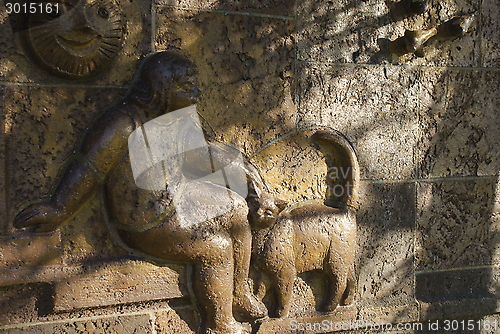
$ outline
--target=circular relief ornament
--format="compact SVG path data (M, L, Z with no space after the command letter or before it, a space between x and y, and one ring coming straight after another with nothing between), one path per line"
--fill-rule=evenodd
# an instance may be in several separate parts
M58 76L73 79L84 79L92 77L111 64L122 48L124 27L121 10L118 4L112 0L72 0L66 1L45 3L46 7L39 7L46 9L32 14L28 14L22 34L26 46L34 60L48 71Z

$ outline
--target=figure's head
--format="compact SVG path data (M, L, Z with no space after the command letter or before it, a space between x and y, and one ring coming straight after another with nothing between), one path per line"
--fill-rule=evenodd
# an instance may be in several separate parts
M154 53L146 59L142 67L138 81L134 84L132 94L135 101L142 105L158 107L158 105L165 105L160 108L169 110L160 110L160 112L171 111L189 106L195 104L198 100L199 91L196 86L197 74L197 66L186 57L178 53L169 51Z
M31 56L41 66L50 72L58 76L74 79L86 79L92 77L111 64L122 48L124 26L120 6L113 0L68 0L68 1L43 2L44 6L36 6L36 12L27 16L22 36Z

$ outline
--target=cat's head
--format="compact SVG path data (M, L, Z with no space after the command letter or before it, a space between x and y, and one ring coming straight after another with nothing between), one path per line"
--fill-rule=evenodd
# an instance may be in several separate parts
M120 6L115 0L71 0L47 2L48 5L37 7L35 13L27 15L26 24L22 37L31 57L42 67L53 74L62 77L74 79L84 79L92 77L111 64L122 48L124 23Z
M247 201L249 210L248 218L252 229L261 229L271 227L276 221L281 211L286 207L287 203L277 198L265 190L261 190L254 186L252 182L249 182L249 192L247 197Z

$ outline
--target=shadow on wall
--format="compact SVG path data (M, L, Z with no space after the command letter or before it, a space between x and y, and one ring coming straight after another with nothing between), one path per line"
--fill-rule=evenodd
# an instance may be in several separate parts
M249 157L270 142L298 128L316 125L334 127L352 141L359 155L364 181L358 218L359 230L359 300L367 305L411 302L415 295L426 308L422 313L425 318L468 316L469 309L462 306L473 300L498 297L497 274L493 268L460 269L494 264L499 235L496 231L499 198L497 173L500 167L494 148L498 142L498 118L495 114L498 97L498 76L487 71L407 68L388 65L388 38L394 25L383 8L380 12L361 1L351 1L345 5L307 1L298 9L297 21L292 13L285 20L255 15L226 15L216 10L228 10L218 3L208 13L167 7L159 8L158 49L179 49L189 54L200 68L200 88L204 93L201 113L220 141L236 145ZM87 227L68 225L63 235L65 256L71 261L93 261L102 247L97 245L110 237L100 224L102 216L89 213L92 231L86 225L86 219L75 218ZM19 208L21 201L38 197L38 193L18 198L15 182L21 182L25 193L37 188L39 184L28 184L16 173L18 179L10 182L11 213ZM30 115L22 123L33 128L44 115ZM78 126L64 141L71 144L84 130ZM53 168L46 165L36 166L21 162L20 167L42 171ZM496 303L486 304L477 313L496 313ZM433 65L442 61L439 52L424 59ZM295 174L310 182L306 170ZM449 301L449 309L437 306L442 301ZM356 68L343 66L338 63L357 63ZM35 158L39 151L29 149L29 155ZM269 186L276 190L280 187L271 180ZM11 169L17 168L17 163L8 160ZM122 252L110 246L107 253ZM7 135L7 141L13 143L15 139ZM454 269L446 274L439 269ZM19 146L26 149L33 142ZM413 283L416 268L416 288Z

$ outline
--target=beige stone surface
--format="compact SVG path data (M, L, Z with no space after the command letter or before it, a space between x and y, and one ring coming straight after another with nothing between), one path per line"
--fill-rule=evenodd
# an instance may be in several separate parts
M6 222L6 192L5 190L6 186L5 163L0 163L0 222ZM0 161L5 161L5 144L4 121L5 117L4 110L4 87L0 87ZM4 223L0 223L0 236L8 234L8 225Z
M199 9L215 11L228 11L242 13L252 13L264 15L270 15L291 18L295 16L295 12L296 0L281 0L277 1L271 0L207 0L203 1L193 0L157 0L156 3L160 5L170 6L174 6L182 8Z
M498 304L494 301L498 299L499 283L499 276L500 272L498 266L476 266L465 268L418 272L416 276L416 296L419 300L422 312L420 316L424 319L455 318L469 314L485 314L498 312ZM464 309L464 305L469 304L474 305L473 309ZM440 304L445 307L440 308Z
M423 270L477 266L498 263L500 238L499 231L499 196L498 179L463 180L419 183L418 189L416 261L418 270Z
M500 37L498 33L498 28L500 24L500 18L498 14L500 11L500 4L494 0L483 0L481 9L482 21L482 28L481 43L482 59L483 61L481 65L487 67L494 67L498 68L500 65L500 53L499 49L500 45Z
M323 333L330 332L331 329L336 330L335 324L352 321L356 315L356 308L352 306L344 306L346 307L341 307L331 314L325 315L319 315L304 317L276 319L267 319L263 320L258 329L257 334L264 334L273 333L280 334L303 333Z
M417 322L420 318L420 310L419 303L414 300L406 300L405 302L395 303L388 302L384 305L378 305L378 306L362 303L359 307L359 313L357 319L360 323L368 324L367 328L371 328L369 324L387 324L408 323Z
M92 307L100 307L109 305L130 303L162 299L173 299L187 295L188 291L185 280L185 272L183 266L162 267L147 262L135 260L117 260L108 262L96 263L85 266L79 274L54 283L54 291L53 302L55 311L59 311Z
M372 307L385 307L397 309L401 304L405 305L410 303L414 295L414 236L415 212L414 208L415 200L415 189L413 184L409 183L375 184L364 183L360 195L360 209L357 214L358 228L358 289L357 300L368 304Z
M51 312L50 297L52 292L50 284L19 284L6 287L0 287L0 325L19 324L38 321L41 315ZM39 303L40 298L43 298L50 303Z
M294 21L263 17L236 15L225 15L221 13L182 10L173 8L161 8L158 12L157 49L180 50L186 53L198 66L200 73L198 83L202 94L199 111L204 120L208 130L216 139L236 146L249 156L270 141L294 129L295 125L296 110L292 100L293 44Z
M60 323L54 323L40 324L9 329L0 329L0 333L13 334L19 334L23 333L35 334L58 333L77 334L81 333L96 334L149 334L153 333L152 331L150 315L145 314L143 315L137 315L113 317L99 319L85 320L79 321L77 320Z
M7 205L7 226L10 226L10 221L19 210L30 201L34 201L46 195L57 178L57 173L71 155L79 137L94 118L107 108L120 97L122 91L117 89L93 88L95 89L52 87L9 87L5 89L4 103L5 123L5 145L6 149L5 166L8 177L5 184Z
M293 133L274 142L254 155L251 160L261 172L264 180L270 189L270 191L280 198L291 203L296 203L307 200L320 200L334 196L328 196L326 184L328 169L327 161L325 157L325 152L319 149L315 143L309 138L316 130L307 130Z
M444 319L440 322L442 326L437 328L444 330L444 320L460 319L458 321L465 319L472 319L476 321L475 327L476 333L498 333L498 325L500 321L498 318L499 307L498 306L498 298L478 298L476 299L454 300L420 304L421 308L422 320L420 321L427 322L436 323L436 319ZM425 333L436 333L434 332L428 331ZM477 321L480 321L480 327ZM491 315L483 315L488 313Z
M359 159L362 179L401 179L414 177L414 154L419 132L417 106L417 71L410 68L374 66L362 66L304 65L299 68L298 79L298 102L299 126L324 125L331 127L343 133L353 144Z
M185 266L146 262L142 255L123 247L109 230L97 195L57 233L35 237L12 232L11 218L24 207L48 193L82 132L99 113L123 96L141 57L155 50L177 50L186 53L200 68L199 87L203 94L198 108L209 136L240 148L260 170L272 193L291 202L327 198L328 156L308 138L316 127L339 129L353 144L359 157L363 180L358 215L358 287L355 305L345 310L342 318L391 323L450 319L499 320L495 314L479 318L478 314L498 313L499 249L498 223L500 204L498 147L500 143L499 90L499 5L497 0L454 0L432 1L427 12L413 16L400 14L401 0L297 1L183 0L120 1L127 16L124 50L108 72L83 83L55 78L33 64L20 43L20 36L12 31L5 11L0 11L0 211L0 326L1 333L197 333L199 319L189 293ZM429 40L423 58L410 54L397 58L388 54L388 44L409 30L429 29L457 15L474 12L477 16L469 34L450 41ZM319 273L307 272L296 279L293 294L291 318L264 322L258 333L286 333L292 320L311 321L340 319L315 312L325 290ZM352 333L374 333L366 328ZM476 333L496 333L484 328ZM419 332L391 330L397 334Z
M82 83L86 85L111 85L124 86L130 81L135 71L139 58L143 55L151 52L151 40L150 1L122 0L118 3L123 7L123 16L125 21L123 49L109 68L101 74ZM26 83L37 83L61 85L71 85L75 83L70 80L61 79L49 74L38 66L29 56L23 46L18 32L13 32L6 14L3 9L0 18L0 72L0 79L7 82Z
M98 194L92 199L71 219L61 228L61 242L64 260L67 265L78 265L82 263L87 263L95 261L99 263L103 259L104 261L128 254L130 250L123 247L118 238L109 229L103 213L103 205Z
M168 334L172 333L185 334L193 334L197 333L199 325L199 318L196 312L193 308L183 308L174 310L172 309L165 311L160 312L156 314L156 332L159 334Z
M390 34L388 38L392 41L404 35L405 30L413 30L411 31L433 28L459 15L476 13L476 18L469 31L466 35L452 40L440 41L433 39L429 40L425 45L424 49L425 57L419 57L414 54L408 54L403 56L398 59L395 56L390 58L391 63L408 65L473 67L481 66L481 30L485 26L480 24L481 20L479 13L480 9L480 2L476 0L446 0L438 2L440 4L431 3L425 13L401 19L393 10L390 14L391 22ZM397 3L400 1L391 1L391 3Z
M12 270L27 267L62 265L61 249L61 245L58 234L53 236L23 237L15 237L7 238L7 237L0 239L0 249L2 250L0 253L0 271Z
M420 116L421 137L418 145L417 158L420 177L473 176L487 176L498 175L500 168L500 158L497 153L497 148L500 143L500 119L498 115L500 76L500 72L470 71L459 71L442 69L437 71L431 70L422 70L419 91L419 100L422 106Z
M352 1L348 0L324 2L308 0L299 2L297 35L298 59L302 61L312 61L342 63L380 63L387 59L387 50L388 44L380 40L387 37L389 30L388 19L387 15L388 11L386 1L380 0L372 0L366 1L356 0Z

